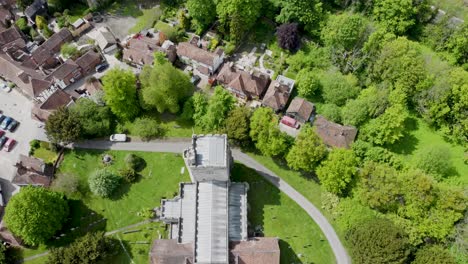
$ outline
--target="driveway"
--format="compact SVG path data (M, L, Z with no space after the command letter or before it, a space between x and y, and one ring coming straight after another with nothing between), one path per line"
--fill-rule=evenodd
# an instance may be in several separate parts
M7 200L16 189L10 182L14 176L15 168L14 166L18 160L20 154L28 155L29 149L29 142L34 139L46 140L47 139L43 128L40 127L42 123L31 118L31 111L33 103L14 89L10 93L6 93L0 90L0 109L4 115L9 116L20 122L20 124L14 133L6 131L6 136L14 138L17 142L11 152L0 151L0 178L5 198Z
M246 154L237 149L233 149L232 152L234 159L255 170L266 179L287 195L306 211L309 215L318 225L327 239L335 255L336 263L341 264L351 264L351 260L339 238L331 225L323 214L308 200L291 186L274 173ZM167 152L180 153L189 146L191 139L187 139L167 141L137 142L115 143L107 141L89 141L74 144L74 147L92 149L103 149L140 151L157 152Z

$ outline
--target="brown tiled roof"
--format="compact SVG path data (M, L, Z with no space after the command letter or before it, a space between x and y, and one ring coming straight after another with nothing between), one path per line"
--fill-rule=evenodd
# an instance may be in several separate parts
M314 109L314 105L310 102L302 98L296 97L295 97L290 104L286 112L287 113L294 113L294 114L299 116L304 120L308 120L310 117Z
M46 164L40 159L23 155L20 154L20 161L16 164L17 170L15 176L11 182L18 185L36 185L49 187L51 179L53 173L53 167Z
M316 128L316 132L322 140L326 145L341 148L349 148L351 144L354 140L357 134L357 128L350 126L345 126L331 122L326 119L322 116L318 115L314 122Z
M69 59L66 61L52 72L50 76L50 77L54 77L59 80L62 80L78 69L79 69L78 65L73 60Z
M277 81L276 80L272 81L266 93L262 102L263 105L270 107L276 111L279 111L283 109L286 105L289 99L290 95L290 89L291 88L286 85L281 84Z
M45 47L46 46L42 45L39 47L31 53L31 60L34 64L29 63L28 65L28 62L23 63L23 66L27 66L36 65L36 67L41 65L48 60L53 59L55 54L55 52L53 52Z
M191 59L209 66L214 66L214 61L215 59L218 55L214 53L204 50L198 47L187 42L182 42L178 44L177 49L177 55L180 56L186 57Z
M31 84L34 97L38 96L44 91L48 89L52 84L50 81L39 79L34 78L32 79L31 80Z
M70 31L66 28L62 28L60 31L54 34L40 46L52 52L58 52L63 44L72 40L72 35Z
M152 65L154 60L154 52L158 51L165 53L168 60L172 62L175 60L174 47L171 47L166 50L159 46L159 39L146 37L147 36L139 36L128 41L128 48L123 50L123 60L130 61L140 64L145 65Z
M22 46L19 48L21 48L25 47L25 43L26 43L23 37L23 36L17 26L13 26L1 32L0 33L0 48L1 48L6 45L15 42L16 42L15 46L16 45Z
M241 92L250 96L254 96L261 97L265 90L268 84L269 80L267 76L262 74L258 74L252 75L244 71L238 70L226 63L222 68L219 73L216 79L223 84L233 89Z
M102 91L102 86L101 82L97 79L93 79L95 80L88 81L86 82L85 87L85 88L90 95L92 95L99 91Z
M129 61L143 65L152 65L154 60L154 57L152 52L148 52L148 50L144 50L131 48L129 49L124 49L123 52L123 60L128 61Z
M100 55L92 50L90 50L76 60L76 64L82 69L86 69L90 67L90 66L94 64L99 60L99 63L101 59Z
M60 107L60 106L64 106L68 104L73 101L73 98L68 94L62 90L61 89L57 89L54 93L47 98L40 106L40 109L47 110L54 110Z
M257 237L259 238L252 238L247 241L230 241L230 263L255 264L280 264L280 251L278 239L276 238Z
M0 6L0 23L4 23L14 18L14 17L9 9L5 8Z
M193 260L194 251L192 243L179 244L176 239L161 239L154 241L150 253L150 263L155 264L190 264L194 263Z

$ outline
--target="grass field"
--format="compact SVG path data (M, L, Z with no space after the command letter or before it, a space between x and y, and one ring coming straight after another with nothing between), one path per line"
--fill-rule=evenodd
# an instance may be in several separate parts
M139 32L144 29L148 29L153 27L156 21L158 20L162 13L159 7L155 7L151 9L143 9L142 11L142 15L137 18L137 22L135 26L131 28L129 33L135 33Z
M159 206L161 198L166 197L173 197L177 191L179 182L189 180L188 172L181 174L181 169L184 165L180 155L161 153L115 151L104 151L77 150L67 153L64 160L59 169L59 173L75 174L80 178L83 196L79 197L87 207L107 219L106 230L108 231L117 229L144 220L136 214L144 209L153 208ZM109 154L113 157L114 163L109 166L109 169L116 172L125 167L124 159L127 154L133 153L145 160L146 164L145 168L140 172L141 178L135 183L131 184L123 183L111 198L103 198L92 195L88 188L87 180L89 175L97 169L105 167L101 161L103 153Z
M334 263L334 256L328 243L318 226L296 203L254 171L240 164L235 164L232 173L232 181L244 181L249 183L250 188L248 193L249 211L248 219L251 227L262 226L265 237L278 237L280 240L281 258L281 263L322 263L320 264Z

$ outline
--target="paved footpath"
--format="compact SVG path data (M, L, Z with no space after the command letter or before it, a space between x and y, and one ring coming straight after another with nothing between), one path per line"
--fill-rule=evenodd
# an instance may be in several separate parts
M328 241L334 253L337 264L351 264L351 260L339 238L331 225L323 214L309 201L302 195L277 175L246 154L237 149L232 149L232 153L235 160L255 170L266 179L287 195L306 211L309 215L317 224L321 229ZM191 138L181 139L162 140L146 142L133 142L117 143L106 141L90 141L75 143L73 147L78 148L110 150L125 150L136 151L159 152L182 153L188 146L190 142Z

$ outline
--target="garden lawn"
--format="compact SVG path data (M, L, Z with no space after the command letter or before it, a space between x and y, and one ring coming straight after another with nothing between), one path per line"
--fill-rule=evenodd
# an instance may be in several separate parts
M59 169L58 177L62 174L74 174L78 176L80 180L81 197L76 197L81 199L86 207L105 218L107 221L105 230L110 231L143 221L144 219L136 214L144 209L148 209L158 207L161 199L165 197L170 198L177 194L179 182L190 181L187 171L181 174L181 169L184 165L183 160L180 155L163 153L136 152L122 151L107 151L75 150L67 153ZM113 156L114 163L107 167L111 170L116 172L125 167L124 159L127 154L132 153L142 158L146 161L146 166L140 173L141 177L137 182L132 184L124 183L116 190L112 197L108 198L103 198L93 195L89 190L87 182L88 176L97 169L105 168L101 161L104 152ZM79 218L79 212L73 218Z
M129 33L137 33L141 31L142 30L152 28L157 20L159 20L160 17L162 13L159 7L155 7L151 9L144 9L142 10L143 14L139 16L136 24L133 28L131 28Z
M40 145L39 148L35 149L33 155L35 157L43 160L44 162L49 163L54 163L57 158L57 153L56 153L48 148L50 148L50 144L48 142L40 141Z
M334 256L330 247L325 237L315 222L310 218L308 214L286 195L282 193L274 186L259 175L255 171L240 164L236 163L232 171L231 179L237 182L246 181L250 185L248 196L249 207L248 218L252 228L263 227L263 232L265 237L278 237L281 251L281 263L320 263L322 264L335 263Z

